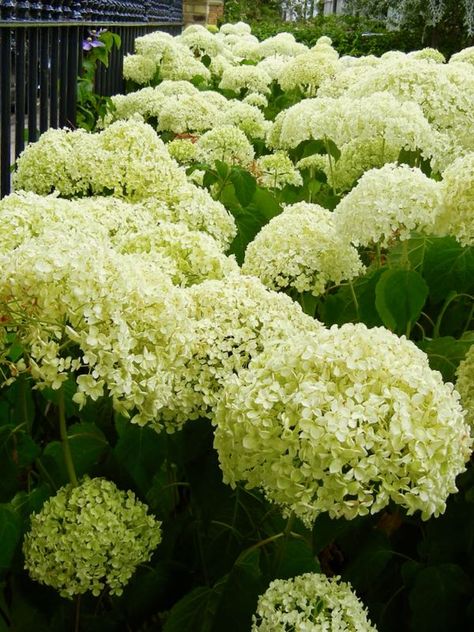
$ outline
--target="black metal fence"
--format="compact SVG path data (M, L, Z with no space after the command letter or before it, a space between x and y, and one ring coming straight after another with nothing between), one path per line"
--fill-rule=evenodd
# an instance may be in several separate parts
M15 0L0 0L0 198L10 193L10 168L27 142L33 142L49 127L76 127L77 78L82 62L82 43L91 29L105 28L119 35L122 41L121 50L113 49L107 69L101 67L96 77L96 89L100 94L109 95L123 92L122 68L124 55L132 51L135 37L159 29L175 34L180 32L182 27L182 0L137 2L110 0L93 1L53 0L39 1Z

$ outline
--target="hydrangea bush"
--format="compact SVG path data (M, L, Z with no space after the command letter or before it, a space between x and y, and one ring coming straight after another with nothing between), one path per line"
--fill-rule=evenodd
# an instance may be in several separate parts
M0 629L83 630L197 632L264 630L471 630L473 477L471 464L473 410L474 183L473 136L474 67L470 48L447 60L434 49L356 58L339 55L326 36L309 48L285 32L260 42L243 22L212 31L195 24L176 37L158 31L138 38L123 67L128 94L114 96L95 133L65 129L47 131L19 157L13 177L16 192L0 201L0 582Z

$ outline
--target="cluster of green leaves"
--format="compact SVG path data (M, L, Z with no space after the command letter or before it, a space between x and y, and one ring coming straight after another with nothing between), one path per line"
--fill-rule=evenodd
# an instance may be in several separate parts
M98 121L104 117L110 105L110 97L99 94L96 90L96 76L100 65L108 68L112 49L121 47L121 39L118 34L107 31L103 31L97 34L93 33L89 40L100 42L101 46L94 46L88 50L84 49L81 73L78 78L77 91L77 126L90 131L95 131Z
M279 20L262 20L251 22L252 32L261 40L275 35L280 32L288 32L293 34L296 40L312 47L321 36L327 36L331 38L334 46L340 55L348 55L359 56L371 54L380 55L390 50L400 50L406 52L424 47L422 39L422 30L414 28L391 31L387 30L384 22L373 19L344 15L338 16L332 15L304 21L286 22Z

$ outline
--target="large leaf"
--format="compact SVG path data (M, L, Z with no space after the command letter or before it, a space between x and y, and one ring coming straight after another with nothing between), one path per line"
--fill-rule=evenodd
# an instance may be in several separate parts
M474 342L474 332L469 332L460 339L456 339L449 336L437 338L430 340L424 340L417 343L420 348L427 353L431 368L440 371L446 381L454 381L456 369L464 358L469 348Z
M412 612L412 629L418 632L444 632L448 630L465 630L469 629L466 619L466 608L472 595L474 587L470 579L460 566L448 563L429 566L421 570L415 577L414 584L409 596L409 601Z
M163 632L183 632L188 630L195 632L212 632L212 625L220 594L220 590L202 586L194 589L174 605L170 612L165 624L163 628Z
M453 290L459 293L474 294L474 247L463 247L452 237L433 240L426 252L424 262L423 275L429 287L430 297L436 302L442 301Z
M407 332L419 317L428 295L428 287L419 273L413 270L391 269L385 271L378 281L375 289L376 299L375 303L377 311L386 327L399 334Z
M152 484L153 476L160 468L161 464L166 456L167 448L167 437L166 433L159 434L148 427L139 427L125 419L121 418L116 421L117 430L119 438L114 449L114 454L121 466L126 471L140 491L144 497Z
M76 473L79 477L89 472L91 468L99 462L104 456L109 447L108 443L103 433L95 424L83 422L74 424L68 428L68 435L70 447ZM44 450L43 456L50 467L54 464L54 478L62 484L68 481L67 471L65 466L61 442L57 441L53 441L48 444Z
M10 566L12 559L21 536L21 520L18 515L11 506L7 504L2 504L0 508L0 574L6 571Z

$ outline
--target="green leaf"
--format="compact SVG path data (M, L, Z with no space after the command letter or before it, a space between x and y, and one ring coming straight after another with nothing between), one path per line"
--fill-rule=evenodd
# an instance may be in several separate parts
M312 548L304 539L290 539L281 544L280 553L275 554L279 556L278 565L274 577L276 578L287 579L305 573L310 572L319 573L320 569L319 561L313 552Z
M415 577L414 584L409 596L409 601L412 614L412 629L418 632L444 632L448 630L465 630L469 629L465 616L467 606L472 595L473 586L469 576L457 565L449 563L425 567Z
M248 206L248 210L251 212L255 212L264 217L268 221L282 212L282 208L281 206L273 194L267 189L257 186L254 191L253 197L251 202Z
M385 326L398 334L406 333L417 320L428 296L428 287L419 273L413 270L391 269L384 272L377 283L375 291L376 297L375 306Z
M344 571L344 579L350 582L354 587L360 591L367 591L382 572L387 565L393 555L390 543L386 535L379 531L372 530L368 532L367 537L361 542L357 548L357 555L346 567Z
M214 586L219 591L219 599L212 626L212 632L221 632L225 630L229 632L240 632L251 629L252 616L256 609L258 598L265 588L260 569L260 550L255 550L248 554L241 555L237 560L230 573Z
M2 504L0 507L0 540L1 544L0 549L0 574L9 569L14 554L21 537L21 520L10 504Z
M242 169L233 167L229 178L234 186L236 196L242 207L247 207L253 199L257 186L256 179L248 172Z
M140 427L123 418L118 418L116 424L119 437L113 452L121 466L129 475L144 497L152 485L154 474L158 471L167 454L167 437L166 433L159 434L148 427Z
M68 428L68 434L70 447L75 469L78 477L90 472L91 468L98 463L104 456L109 447L108 443L102 431L93 423L82 422L74 424ZM52 473L54 480L59 479L63 484L69 480L64 462L62 446L59 441L52 441L44 448L43 457L47 460L45 461L52 469Z
M217 159L214 164L217 174L222 181L225 181L228 177L230 173L231 169L225 162L218 160Z
M433 240L426 253L423 271L423 275L429 287L430 296L435 303L441 301L453 290L459 293L474 294L474 247L463 247L452 237Z
M194 589L175 604L169 613L168 617L163 628L163 632L183 632L187 630L195 632L212 632L212 622L217 605L220 593L217 589L202 586Z
M201 59L201 61L206 68L210 68L209 67L211 64L211 57L208 55L203 55Z
M451 382L455 380L455 372L460 363L464 358L471 345L474 343L474 332L469 332L460 339L456 339L450 336L436 338L431 340L426 340L420 341L416 344L428 355L430 365L432 369L440 371L444 379Z

